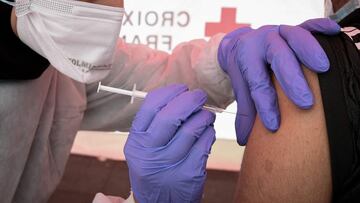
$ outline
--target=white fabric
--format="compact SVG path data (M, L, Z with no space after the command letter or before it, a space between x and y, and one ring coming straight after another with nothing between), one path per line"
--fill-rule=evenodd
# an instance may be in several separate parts
M358 50L360 50L360 44L359 40L356 40L356 37L360 36L360 30L355 27L344 27L343 29L342 27L342 32L343 32L354 42L356 47L357 47Z
M120 197L106 196L105 195L101 193L97 193L93 201L91 202L94 203L131 203L129 202L125 202L125 200L124 199ZM133 203L135 203L134 201Z
M39 79L27 81L0 81L0 195L2 203L18 202L19 203L28 202L45 203L61 179L75 135L80 128L87 130L114 130L127 131L136 112L141 102L136 100L134 104L129 103L129 97L106 93L96 93L97 83L91 84L86 86L71 79L50 66ZM209 104L224 108L234 100L229 80L217 64L216 52L223 34L213 37L210 41L196 40L178 45L172 54L153 50L143 45L126 44L121 40L117 43L114 66L110 73L102 82L105 85L129 89L136 83L139 90L149 91L157 87L172 83L186 83L191 88L202 88L209 94Z
M132 89L135 82L138 90L148 92L155 88L173 83L186 83L192 89L201 88L207 92L208 96L208 104L224 108L233 101L233 95L231 85L227 75L222 71L217 62L217 49L223 34L215 35L208 43L204 40L195 40L178 45L171 54L151 49L146 46L142 45L127 44L120 40L117 45L117 50L115 55L114 68L106 78L100 82L104 85L125 89ZM96 93L98 83L87 85L88 105L82 125L82 129L93 130L113 130L128 131L132 120L142 100L135 100L134 104L130 104L130 97L121 95L104 92Z
M328 17L334 14L332 2L331 0L325 0L324 11L325 11L324 16L327 17Z
M123 8L112 7L71 0L18 0L15 5L17 18L17 29L19 37L22 41L38 53L48 59L54 67L64 74L82 83L90 83L104 78L109 72L112 66L114 53L116 42L120 32L122 20L124 13Z
M92 202L93 203L135 203L135 198L134 200L133 191L132 193L131 191L129 196L125 201L123 198L115 196L106 196L102 193L97 193Z

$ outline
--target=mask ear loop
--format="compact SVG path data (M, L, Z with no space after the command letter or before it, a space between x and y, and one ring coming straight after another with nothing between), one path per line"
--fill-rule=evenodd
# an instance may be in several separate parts
M15 2L13 2L5 0L0 0L0 1L9 5L15 7Z

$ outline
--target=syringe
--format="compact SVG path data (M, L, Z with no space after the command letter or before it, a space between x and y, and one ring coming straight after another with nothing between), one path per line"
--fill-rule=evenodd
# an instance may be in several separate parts
M135 83L132 90L128 90L106 86L102 85L101 82L99 82L97 92L104 91L120 94L125 95L131 96L131 100L130 103L134 103L133 102L135 98L140 98L144 99L146 97L147 93L147 92L140 91L136 90L136 85ZM225 113L235 115L237 114L234 112L228 111L224 109L216 107L205 105L202 107L207 110L211 111L215 113Z

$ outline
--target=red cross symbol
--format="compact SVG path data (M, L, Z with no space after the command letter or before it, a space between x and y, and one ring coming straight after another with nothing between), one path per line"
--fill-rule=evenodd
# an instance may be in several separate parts
M236 8L222 8L221 11L221 19L220 23L213 23L215 22L206 23L205 28L205 35L206 37L210 37L218 33L227 33L232 31L237 28L250 26L250 24L242 24L236 23Z

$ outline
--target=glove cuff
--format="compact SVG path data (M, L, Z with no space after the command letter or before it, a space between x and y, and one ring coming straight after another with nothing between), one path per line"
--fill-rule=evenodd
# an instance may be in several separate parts
M228 65L227 64L228 60L227 58L232 50L235 43L231 43L232 41L237 40L238 37L252 30L252 28L250 27L243 27L238 29L237 29L225 35L223 39L221 41L218 48L217 58L219 66L221 67L223 71L227 73L227 69Z

